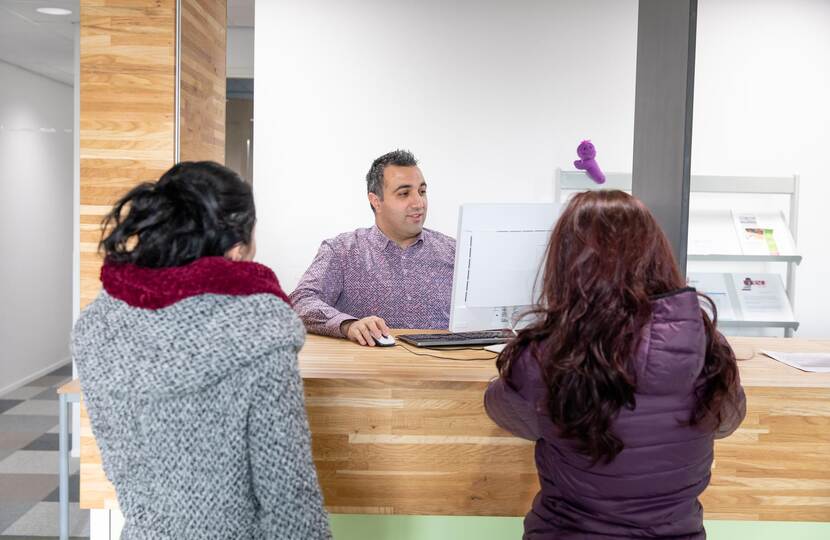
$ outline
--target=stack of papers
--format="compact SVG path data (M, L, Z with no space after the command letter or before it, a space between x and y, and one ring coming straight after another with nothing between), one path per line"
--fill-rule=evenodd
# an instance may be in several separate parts
M776 238L775 222L769 219L764 219L764 216L753 213L741 213L733 211L733 217L736 230L738 234L740 244L744 255L771 255L776 256L780 254Z
M788 353L769 351L760 351L765 355L778 361L806 372L823 372L830 373L830 352L824 353Z
M732 321L787 322L794 321L794 316L780 275L775 273L696 273L690 272L687 276L687 283L708 296L715 304L720 321ZM709 302L701 301L703 308L710 312Z

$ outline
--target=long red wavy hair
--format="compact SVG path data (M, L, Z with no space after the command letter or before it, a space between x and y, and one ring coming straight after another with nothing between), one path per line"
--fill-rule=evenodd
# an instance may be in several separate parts
M510 363L529 346L533 346L547 385L550 389L548 407L551 419L565 437L576 441L580 450L596 461L610 462L624 448L624 443L612 430L613 421L622 407L635 408L636 382L630 364L639 344L642 330L652 317L652 298L684 288L686 284L666 237L649 210L637 199L621 191L601 190L576 194L562 213L552 234L543 270L542 287L533 323L519 333L498 358L497 365L502 376L509 377ZM723 401L731 397L737 383L737 366L731 349L715 330L716 312L712 304L713 320L701 309L707 336L705 366L697 388L697 403L688 420L691 425L712 422L712 430L719 422Z

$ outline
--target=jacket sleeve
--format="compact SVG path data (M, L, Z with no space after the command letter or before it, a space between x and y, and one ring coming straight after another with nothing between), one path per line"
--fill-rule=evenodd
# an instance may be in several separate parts
M540 396L539 388L540 376L538 365L531 357L530 352L526 351L516 359L511 367L510 379L500 376L490 382L484 396L484 404L487 414L497 425L518 437L534 441L542 438L540 423L540 417L537 406Z
M251 403L248 416L249 452L253 489L259 503L262 538L329 539L331 535L311 451L310 432L304 405L302 380L297 366L296 350L287 347L278 350L275 356L261 361L267 365L254 383Z
M314 260L302 277L295 290L291 293L290 298L293 307L305 325L308 331L312 333L337 337L344 337L339 326L345 321L358 318L341 312L334 307L343 290L343 284L344 278L341 263L334 250L328 242L323 242Z

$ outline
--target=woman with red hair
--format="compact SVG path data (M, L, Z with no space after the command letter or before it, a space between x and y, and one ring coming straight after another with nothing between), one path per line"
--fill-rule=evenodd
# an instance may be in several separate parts
M551 238L544 267L542 289L533 323L505 348L497 362L500 376L488 386L484 401L488 413L497 424L520 437L536 441L535 454L541 489L525 519L525 538L581 539L586 538L705 538L702 506L697 499L709 482L715 439L730 435L745 416L745 398L733 352L706 312L701 309L697 291L686 286L666 237L645 205L622 191L591 191L575 195L560 217Z

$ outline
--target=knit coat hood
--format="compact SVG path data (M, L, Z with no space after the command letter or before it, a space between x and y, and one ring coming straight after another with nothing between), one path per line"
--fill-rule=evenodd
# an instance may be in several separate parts
M331 536L311 452L310 433L303 400L303 384L296 357L306 334L272 271L261 265L208 257L182 267L153 269L106 263L101 273L104 290L82 313L73 331L72 350L78 369L85 404L107 478L113 483L125 521L121 540L326 539Z
M304 340L304 333L278 331L282 322L274 318L261 319L258 315L274 303L290 303L272 270L258 263L230 261L221 257L205 257L182 267L150 269L128 264L105 264L101 271L101 280L107 295L126 304L119 309L110 309L100 321L98 330L107 338L95 346L104 348L103 353L117 354L125 339L131 340L133 353L130 365L122 369L113 363L113 384L129 384L132 390L151 397L164 397L208 388L271 351L284 347L299 350ZM172 324L178 326L183 313L194 322L186 331L169 332ZM147 311L145 317L136 320L131 307ZM248 302L238 302L238 296L248 296ZM202 302L204 296L211 296L212 303ZM170 372L178 373L176 377L169 377Z

